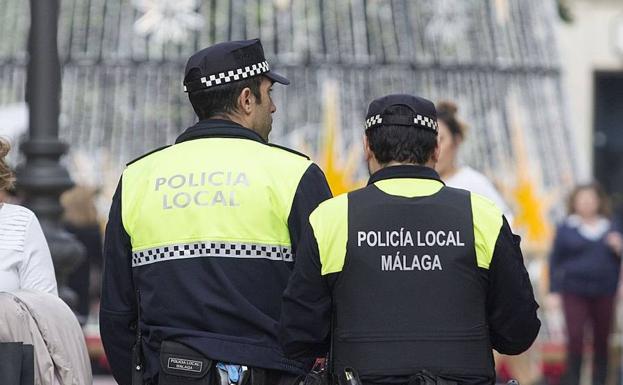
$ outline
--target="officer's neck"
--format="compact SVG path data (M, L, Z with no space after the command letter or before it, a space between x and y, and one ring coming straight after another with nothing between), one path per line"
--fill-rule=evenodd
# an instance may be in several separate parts
M250 120L245 118L239 114L228 114L222 113L224 114L216 114L210 117L210 119L217 119L228 120L257 133L261 136L264 137L262 134L253 128L253 125Z
M378 171L385 168L394 166L409 165L415 165L433 168L434 169L436 162L431 159L424 164L407 162L402 162L392 161L385 164L381 164L375 159L370 162L369 167L370 174L373 174Z

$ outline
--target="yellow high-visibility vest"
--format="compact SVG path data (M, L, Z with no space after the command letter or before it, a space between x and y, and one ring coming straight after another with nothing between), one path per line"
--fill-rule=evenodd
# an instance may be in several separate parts
M287 221L299 181L312 162L305 158L254 140L213 137L185 141L155 152L128 165L122 175L122 222L131 239L134 267L166 260L209 256L247 258L263 258L288 261L293 260Z

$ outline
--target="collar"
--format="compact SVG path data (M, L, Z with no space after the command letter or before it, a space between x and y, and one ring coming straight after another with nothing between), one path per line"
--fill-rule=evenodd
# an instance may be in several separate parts
M406 178L429 179L438 181L445 185L435 170L429 167L417 165L397 165L383 168L371 175L368 184L368 186L381 180L397 178Z
M193 126L186 129L176 140L176 144L190 140L204 138L216 137L237 138L252 140L263 143L267 143L258 133L232 121L220 119L207 119L200 121Z
M583 222L581 218L577 214L573 214L566 218L566 222L569 227L574 228L585 238L593 241L601 239L610 229L610 221L606 218L602 217L598 218L595 222L591 224L587 224Z

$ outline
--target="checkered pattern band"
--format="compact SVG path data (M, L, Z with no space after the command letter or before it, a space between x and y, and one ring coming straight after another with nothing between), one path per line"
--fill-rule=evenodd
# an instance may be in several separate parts
M437 121L428 117L418 114L417 113L413 121L414 125L419 126L423 128L430 129L436 132L438 131L438 125ZM367 129L380 124L383 123L383 119L381 115L374 115L365 120L365 129ZM388 117L386 124L390 124L395 123ZM411 125L408 121L406 122L402 122L397 124L407 125Z
M433 131L438 131L438 122L428 117L419 114L418 113L414 119L414 123L417 125L423 126L435 130Z
M193 89L201 89L200 83L204 88L208 88L213 86L220 85L256 76L269 71L270 69L269 65L267 61L263 61L252 65L211 75L200 78L200 82L196 81L192 83L197 85ZM184 84L184 92L188 92L188 88Z
M264 259L275 261L293 262L294 258L291 248L287 246L250 243L237 243L218 241L202 241L200 242L168 245L133 252L132 261L132 267L136 267L164 261L180 259L210 257L237 258Z
M376 115L366 119L365 124L365 128L367 129L375 125L382 123L382 119L380 115Z

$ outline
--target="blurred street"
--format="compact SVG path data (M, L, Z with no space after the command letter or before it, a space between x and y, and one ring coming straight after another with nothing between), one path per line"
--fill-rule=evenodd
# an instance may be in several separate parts
M93 385L117 385L112 376L94 376L93 383Z

